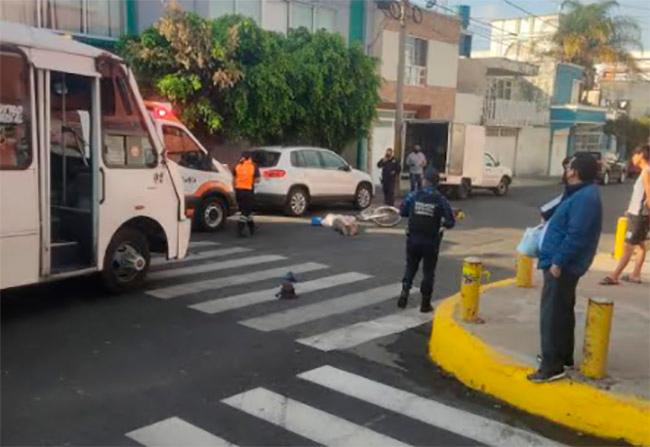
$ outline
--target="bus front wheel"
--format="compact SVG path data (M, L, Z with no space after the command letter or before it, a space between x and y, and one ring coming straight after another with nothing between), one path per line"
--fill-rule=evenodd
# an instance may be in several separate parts
M139 287L143 283L150 264L150 254L148 241L146 237L140 230L134 228L126 227L119 230L113 237L106 251L104 261L104 267L102 273L104 283L111 292L120 293L128 291Z

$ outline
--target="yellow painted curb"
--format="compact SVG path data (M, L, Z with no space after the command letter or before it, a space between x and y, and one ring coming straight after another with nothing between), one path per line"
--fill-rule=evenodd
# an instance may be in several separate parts
M637 445L650 445L650 401L639 398L614 394L574 380L565 380L543 384L530 383L526 377L533 369L517 363L514 359L493 349L479 338L468 331L455 319L461 294L457 294L442 301L436 308L429 346L429 357L443 369L471 388L493 396L527 412L541 416L576 430L605 438L622 439ZM514 278L487 285L484 289L514 285Z

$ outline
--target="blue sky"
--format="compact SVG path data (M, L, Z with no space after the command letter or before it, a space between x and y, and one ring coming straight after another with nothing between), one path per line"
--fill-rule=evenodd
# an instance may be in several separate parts
M470 5L472 17L486 21L492 19L522 16L527 15L501 0L437 0L442 4L452 8L459 4ZM618 15L625 15L635 17L638 21L642 29L642 35L644 50L650 50L650 1L644 0L619 0ZM551 14L559 11L562 0L510 0L515 4L535 15ZM489 45L486 37L475 34L473 48L478 50L487 48ZM489 32L486 27L479 24L477 32L486 36Z

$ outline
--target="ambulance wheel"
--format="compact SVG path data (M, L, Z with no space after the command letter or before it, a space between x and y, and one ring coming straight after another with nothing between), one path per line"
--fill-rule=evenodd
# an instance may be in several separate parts
M201 203L196 218L198 226L201 230L209 232L215 232L221 230L225 225L227 210L225 203L220 197L206 197Z
M114 293L122 293L140 287L144 281L150 264L150 257L149 244L147 238L139 229L124 227L114 235L105 253L102 275L103 281L107 289Z

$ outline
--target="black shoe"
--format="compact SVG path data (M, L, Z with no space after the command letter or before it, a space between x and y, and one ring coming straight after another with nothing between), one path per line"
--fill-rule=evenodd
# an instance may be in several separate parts
M407 306L409 295L409 290L407 289L402 289L399 299L397 304L399 308L403 309Z
M563 366L567 369L573 369L575 365L574 360L572 359L570 360L565 362ZM538 364L541 364L542 360L542 357L539 353L536 357L536 359Z
M246 224L248 225L249 232L252 237L257 230L257 228L254 222L250 221Z
M432 306L430 303L422 303L420 307L420 312L423 313L429 313L433 311L433 307Z
M555 381L566 377L566 373L564 370L560 371L550 372L538 370L536 372L528 375L527 378L530 381L534 383L545 383Z
M420 312L425 313L429 313L433 311L433 308L431 304L431 297L425 297L423 296L421 301Z

